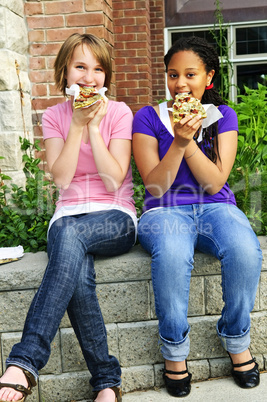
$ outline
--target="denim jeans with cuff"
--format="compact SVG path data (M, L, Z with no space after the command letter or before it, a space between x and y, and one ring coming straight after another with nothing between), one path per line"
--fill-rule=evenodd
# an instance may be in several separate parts
M222 288L224 306L217 324L217 332L223 346L228 351L234 354L244 352L250 345L250 313L253 308L261 270L262 254L258 240L243 212L231 204L215 203L213 204L196 204L162 208L148 211L141 217L138 227L138 237L141 244L152 256L151 271L155 302L156 313L159 321L159 331L161 350L164 358L173 361L182 361L187 358L190 349L189 340L190 327L187 318L191 272L193 268L195 249L214 256L221 262Z
M14 345L6 363L8 367L13 364L31 371L37 380L39 370L45 366L50 356L50 344L55 336L65 312L67 310L70 320L80 344L87 365L92 377L90 381L94 391L97 391L114 386L119 386L121 382L121 371L118 360L108 353L107 335L96 293L94 262L94 256L115 256L128 252L135 242L135 228L132 218L124 212L115 210L95 212L73 216L64 216L53 223L50 229L48 239L48 251L49 261L41 284L32 302L26 319L21 342Z

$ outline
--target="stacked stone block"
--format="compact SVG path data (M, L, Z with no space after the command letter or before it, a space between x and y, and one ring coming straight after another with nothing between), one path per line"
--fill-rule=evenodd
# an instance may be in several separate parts
M163 360L158 347L158 331L150 271L150 257L138 244L128 254L108 259L100 258L96 260L97 292L106 325L110 352L119 359L122 369L122 386L124 392L163 386L162 375ZM195 267L192 274L189 308L189 315L191 348L188 363L194 381L230 374L230 362L226 353L222 348L216 333L216 323L223 305L220 283L220 264L215 258L199 253L195 253ZM88 401L93 396L89 383L90 377L77 340L66 314L51 345L51 355L47 365L41 370L38 387L34 388L33 395L29 398L29 402L55 402ZM36 254L28 253L19 261L0 266L0 336L1 346L0 363L3 371L5 361L13 344L19 341L27 311L33 296L41 281L47 261L46 253L40 252ZM261 369L267 369L267 296L267 246L266 237L260 237L264 258L259 288L252 316L252 338L251 351L256 357Z
M24 175L22 171L22 159L20 149L19 137L32 139L32 115L30 93L31 88L28 73L28 33L24 17L24 4L23 0L0 0L0 102L0 156L5 157L0 162L0 167L3 172L8 175L19 185L24 185Z

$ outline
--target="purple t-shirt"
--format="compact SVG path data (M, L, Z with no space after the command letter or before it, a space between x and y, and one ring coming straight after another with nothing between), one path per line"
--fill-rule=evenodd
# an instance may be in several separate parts
M152 208L205 203L218 203L216 202L228 203L236 205L235 197L227 182L218 193L211 195L201 187L194 177L185 160L183 159L174 182L168 191L160 198L155 198L146 190L145 195L144 212ZM149 106L145 106L136 113L133 122L133 133L141 133L155 137L158 141L159 156L161 160L167 152L173 140L173 135L167 129L158 116L153 107ZM218 120L218 134L229 131L238 131L238 126L237 115L233 109L226 105L222 105L217 109L222 113L223 117Z

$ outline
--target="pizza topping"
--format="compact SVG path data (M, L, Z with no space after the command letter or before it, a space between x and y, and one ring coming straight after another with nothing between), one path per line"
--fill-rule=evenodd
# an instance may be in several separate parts
M192 97L187 93L183 93L181 94L177 94L174 101L173 108L173 119L174 123L178 122L179 121L187 115L194 114L199 115L203 118L207 117L207 116L206 112L201 103L199 99Z
M94 103L98 100L102 98L102 97L94 87L79 86L79 93L75 99L74 102L74 107L75 109L80 108L87 107Z

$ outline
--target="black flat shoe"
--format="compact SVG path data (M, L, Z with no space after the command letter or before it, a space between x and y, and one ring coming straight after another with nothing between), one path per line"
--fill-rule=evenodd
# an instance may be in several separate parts
M164 368L163 373L163 377L165 384L167 390L170 395L176 397L184 397L188 395L190 393L191 389L191 383L190 385L192 375L193 374L189 373L187 369L183 371L178 372L174 371L171 371ZM188 373L188 376L179 380L175 380L170 378L165 375L166 373L169 374L180 375Z
M258 369L258 365L256 362L255 357L250 360L246 362L238 364L233 364L233 362L231 357L229 354L232 364L233 368L231 372L235 382L239 387L244 388L253 388L259 385L260 381L260 374ZM254 367L251 369L247 371L237 371L233 369L236 367L242 367L250 364L254 362L255 363Z

